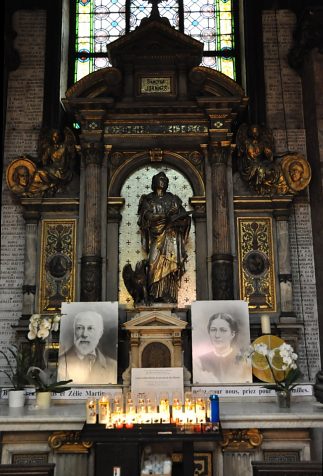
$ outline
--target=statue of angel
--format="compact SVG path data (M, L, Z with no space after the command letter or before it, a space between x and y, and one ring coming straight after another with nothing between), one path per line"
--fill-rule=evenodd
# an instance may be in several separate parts
M72 131L67 127L64 128L64 139L57 129L50 130L46 129L41 131L38 142L38 155L37 159L30 156L24 155L19 158L14 160L8 167L6 176L9 189L16 195L20 197L35 197L52 196L72 180L74 167L74 162L76 155L76 139Z
M42 181L51 185L51 187L57 190L71 181L73 174L73 169L76 152L76 140L74 135L70 128L64 127L64 137L58 129L47 130L45 129L40 132L38 143L38 151L39 165L38 172Z
M246 124L242 124L239 128L236 139L240 173L243 179L247 181L257 192L262 194L269 193L275 189L281 174L280 169L274 161L273 147L274 143L272 131L268 128L255 124L250 125Z

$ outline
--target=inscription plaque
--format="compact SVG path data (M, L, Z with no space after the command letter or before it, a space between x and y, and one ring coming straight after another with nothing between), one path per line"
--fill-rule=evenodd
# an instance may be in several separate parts
M140 94L166 94L172 92L172 77L140 77Z

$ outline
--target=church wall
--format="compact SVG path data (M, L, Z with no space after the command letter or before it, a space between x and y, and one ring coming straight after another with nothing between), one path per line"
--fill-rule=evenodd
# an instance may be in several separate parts
M267 124L273 131L275 140L276 154L282 154L287 151L296 151L306 156L306 134L303 115L301 77L287 64L287 54L292 45L292 36L296 21L296 17L291 11L285 10L271 11L263 11L264 72L265 80ZM317 301L310 202L307 194L294 199L291 213L289 229L290 234L294 308L298 322L304 322L304 327L299 344L300 364L304 377L313 380L320 367L320 348L318 322Z
M322 82L323 72L323 57L315 47L304 59L303 67L301 72L304 102L304 116L306 127L306 141L308 156L311 160L312 174L312 178L310 190L311 210L311 214L313 229L314 252L315 260L315 267L317 283L317 289L322 289L323 277L323 255L321 251L323 243L323 216L322 212L323 202L323 100L323 86ZM322 293L318 293L317 302L319 312L319 316L322 315L323 298ZM323 319L319 321L321 336L323 328ZM322 344L321 346L321 362L322 360Z
M315 93L316 107L317 124L318 134L318 138L320 155L321 171L321 177L323 177L323 84L322 80L323 74L323 58L321 54L320 55L316 49L312 56L314 64L315 85L316 95ZM323 179L322 181L322 188L323 186Z
M2 349L15 340L15 331L11 326L16 324L21 316L23 295L22 291L24 268L25 225L22 213L22 209L18 202L9 191L6 185L5 169L9 163L23 154L36 155L38 136L42 121L44 85L44 73L46 18L45 12L40 10L18 10L13 16L13 29L17 34L14 45L20 56L20 63L18 68L9 74L8 85L5 138L4 149L4 161L2 185L1 249L0 302L0 317L1 321L0 336L0 345ZM4 362L0 359L0 365L4 367Z
M20 54L21 63L17 70L10 73L8 88L7 121L5 140L5 156L4 171L8 163L23 153L36 155L38 134L42 124L45 58L46 15L45 11L36 10L30 11L19 10L13 17L13 27L17 34L15 45ZM264 61L267 119L267 125L273 129L276 142L276 153L281 153L289 149L306 154L306 144L302 105L302 90L300 77L287 65L286 54L292 42L292 33L295 23L295 16L288 10L279 10L275 16L274 11L265 11L263 15L264 47ZM316 300L317 301L311 230L310 208L307 196L295 201L290 222L290 228L295 311L300 322L304 319L306 325L300 347L302 356L301 365L305 377L308 373L308 366L311 370L310 378L313 379L319 367L319 345ZM21 207L9 192L6 186L4 173L3 180L2 205L2 261L0 281L0 291L2 295L0 306L0 317L3 324L0 331L0 345L14 341L16 331L10 326L17 323L22 311L22 295L25 227ZM317 62L316 68L322 68L321 63ZM307 353L308 365L305 358Z

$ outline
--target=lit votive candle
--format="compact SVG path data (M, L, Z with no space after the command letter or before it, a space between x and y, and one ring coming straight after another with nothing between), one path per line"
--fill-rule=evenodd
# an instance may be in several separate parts
M104 395L103 395L99 401L99 423L102 424L107 424L110 418L110 402L108 396Z
M265 314L263 315L261 315L261 328L262 334L271 334L270 316Z
M96 400L92 398L88 398L86 404L86 423L89 424L95 424L96 422L97 417Z

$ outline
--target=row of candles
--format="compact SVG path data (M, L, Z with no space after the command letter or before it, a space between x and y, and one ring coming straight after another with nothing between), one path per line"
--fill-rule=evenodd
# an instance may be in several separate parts
M86 423L91 424L99 423L107 425L107 428L121 428L125 426L128 428L132 428L134 424L173 423L179 424L194 423L205 423L211 419L211 409L214 404L211 399L200 396L195 396L190 392L186 392L183 399L180 393L173 393L171 403L168 393L163 393L158 398L154 394L138 396L136 400L130 392L124 397L122 393L111 396L107 394L102 395L99 399L92 398L88 398L86 402Z

